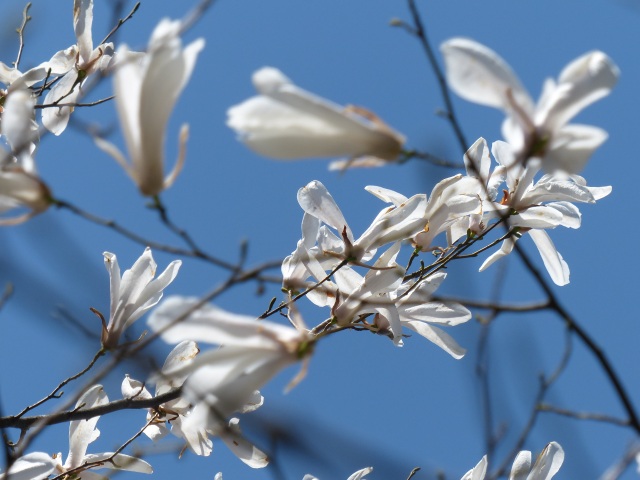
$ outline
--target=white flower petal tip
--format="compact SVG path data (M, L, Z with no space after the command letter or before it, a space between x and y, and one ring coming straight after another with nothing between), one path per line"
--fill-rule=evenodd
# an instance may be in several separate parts
M535 104L507 63L497 54L490 49L470 39L454 38L442 44L441 49L443 56L449 85L454 92L466 100L503 110L506 116L502 129L504 138L514 147L515 163L524 164L529 158L538 157L543 158L543 168L549 172L560 170L575 174L583 169L590 156L606 139L607 133L598 128L567 123L577 114L592 103L608 95L617 82L620 70L607 55L598 51L590 52L576 59L564 68L557 80L546 80L540 100Z
M146 53L131 52L124 44L118 49L114 77L114 88L119 119L124 136L130 161L115 147L102 140L97 142L99 147L114 158L124 169L137 185L141 193L146 196L155 196L173 184L182 168L185 160L188 129L186 125L180 129L178 158L171 172L165 176L164 144L167 123L178 98L191 77L199 53L204 47L204 40L199 38L184 48L179 37L180 22L163 19L152 33Z
M0 479L5 480L43 480L47 478L55 471L58 464L56 460L46 453L40 452L33 452L16 459L9 469L6 476L0 473Z
M130 269L124 272L120 279L120 268L115 254L108 252L103 253L105 266L110 275L110 313L108 325L103 325L102 338L103 348L112 349L116 347L124 330L160 301L164 289L175 279L181 265L181 260L172 261L158 277L154 279L157 266L152 256L151 250L147 247L143 253Z
M274 159L285 160L321 157L346 157L350 159L343 165L339 163L339 168L354 166L378 166L381 161L394 161L400 154L406 138L387 125L375 114L363 108L352 106L342 107L295 86L281 71L271 67L264 67L253 74L253 83L260 94L228 109L227 125L238 133L240 140L257 153ZM373 157L379 161L359 161L359 157Z

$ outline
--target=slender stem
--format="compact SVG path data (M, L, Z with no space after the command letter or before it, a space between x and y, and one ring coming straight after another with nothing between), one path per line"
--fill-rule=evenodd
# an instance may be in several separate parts
M25 7L23 11L22 18L22 22L20 26L17 31L19 38L19 48L17 56L14 65L15 69L18 70L24 48L24 31L27 24L31 19L28 13L31 6L32 6L31 2L28 2Z

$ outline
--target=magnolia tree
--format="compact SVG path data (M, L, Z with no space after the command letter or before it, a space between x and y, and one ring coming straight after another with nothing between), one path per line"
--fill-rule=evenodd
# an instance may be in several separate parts
M323 406L324 389L313 390L316 379L333 375L317 357L324 345L346 338L364 350L384 347L408 371L426 368L414 359L440 349L427 368L444 372L468 361L478 368L475 412L485 427L485 439L461 432L453 449L456 467L441 465L429 452L402 465L393 478L445 478L481 479L500 478L539 480L563 477L562 465L573 453L552 435L540 443L535 421L541 416L558 421L599 420L622 427L622 440L639 435L638 397L626 388L638 378L624 378L585 324L562 299L571 279L569 263L587 260L570 256L566 261L553 240L563 227L575 230L613 192L606 180L581 175L608 135L601 127L574 123L574 117L612 92L621 74L613 58L596 49L572 59L556 74L551 66L538 65L542 75L549 75L536 101L501 54L471 38L453 37L433 46L418 4L409 0L405 17L392 20L394 30L424 49L424 62L438 83L429 95L460 154L439 153L416 145L366 107L340 104L303 88L276 67L257 67L251 78L256 94L244 100L213 88L200 96L207 117L223 121L224 114L205 105L210 94L227 100L226 133L263 158L279 160L328 159L333 186L355 174L368 196L369 212L349 201L359 193L332 195L325 183L310 176L287 201L299 207L299 222L287 225L287 245L270 246L289 255L249 262L247 242L240 245L240 259L192 233L194 226L174 220L170 192L187 180L187 144L202 143L215 150L215 138L189 138L189 124L175 125L169 120L184 91L190 89L208 48L197 27L213 2L203 1L178 19L163 18L147 32L144 46L122 42L151 5L94 5L93 0L67 0L56 27L75 32L75 45L51 44L44 54L29 47L30 20L47 22L26 4L17 32L17 58L0 64L2 157L0 175L1 223L8 229L41 221L43 217L75 214L78 243L98 225L131 262L113 247L103 252L87 242L91 256L103 255L105 270L95 304L80 298L84 310L78 315L58 310L69 329L87 333L88 356L74 355L72 373L55 376L57 356L42 358L27 349L24 354L47 367L23 374L21 361L3 358L4 368L30 379L17 387L29 399L14 411L16 384L2 383L0 421L3 457L0 478L15 480L99 478L124 470L128 478L148 474L170 476L153 459L162 450L176 463L209 456L189 478L288 478L287 448L305 464L306 480L324 468L322 451L301 453L308 440L322 435L329 455L355 459L360 447L353 437L337 452L318 423L296 428L296 415L279 414L276 424L259 407L277 401L281 390L309 390ZM470 359L461 336L481 353L493 348L487 337L498 317L526 315L559 321L568 341L550 361L540 360L538 386L519 421L509 425L496 421L499 402L484 356ZM118 216L103 199L104 218L88 209L80 196L52 185L37 164L65 135L81 136L73 157L113 157L132 182L107 187L115 197L124 189L138 189L140 202ZM249 244L277 239L267 230L242 232L240 223L223 224L215 215L242 200L251 204L246 215L272 215L265 206L266 184L287 181L281 176L242 183L244 166L236 162L237 195L218 198L215 205L190 204L220 237L247 235ZM547 399L573 361L572 344L591 357L588 375L597 372L592 392L609 391L614 413L581 412L580 405L555 405ZM495 294L473 300L454 287L473 277L505 290L503 275L485 276L512 261L529 282L514 302ZM399 402L360 398L360 388L341 385L325 408L336 411L342 433L350 431L349 417L339 416L344 404L361 404L374 422L399 415ZM493 125L477 139L467 139L456 98L501 111L501 134ZM367 173L385 171L381 181L419 163L430 164L433 180L427 190L401 189L382 182L369 186ZM349 479L380 478L385 447L370 444L358 467L338 474ZM630 443L609 459L609 469L589 473L615 479L636 469L637 444ZM430 410L414 399L415 419L433 439L443 433L428 427L438 416L457 415L449 409ZM400 402L405 394L388 375L375 380ZM197 263L207 266L207 276L177 285ZM414 441L399 430L384 430L398 448ZM101 13L112 21L102 41L93 24ZM7 321L2 324L3 343L21 342ZM117 112L117 129L99 125L109 108ZM2 303L4 316L16 301L8 284ZM217 461L224 453L212 446L219 440L238 460ZM110 432L108 447L100 447L98 424ZM382 368L380 358L359 358L370 369ZM572 246L595 242L573 231ZM62 352L73 348L61 337L54 348ZM146 227L147 208L161 226ZM71 245L58 245L54 255L66 255ZM402 358L407 349L419 352L410 362ZM468 461L479 441L485 450ZM37 291L30 294L33 305L43 301ZM337 360L357 376L361 369ZM169 259L158 268L153 254ZM92 183L73 171L73 181ZM428 393L437 403L440 393L436 388ZM487 111L485 125L498 120ZM12 288L24 288L17 277Z

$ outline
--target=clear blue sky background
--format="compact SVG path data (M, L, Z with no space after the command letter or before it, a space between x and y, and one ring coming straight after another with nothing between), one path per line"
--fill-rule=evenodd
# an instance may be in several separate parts
M225 109L255 94L249 76L265 64L279 68L302 87L343 104L365 105L409 138L407 145L456 160L462 159L448 124L434 113L443 104L423 52L415 39L388 24L391 18L410 19L405 1L220 0L185 37L186 42L203 36L207 43L191 80L173 114L167 137L168 160L175 158L178 125L187 121L192 126L186 168L174 186L162 196L171 214L208 251L229 259L236 258L241 240L249 241L249 264L283 257L295 249L302 213L295 199L297 190L314 178L323 182L333 194L355 232L364 230L381 205L362 188L377 184L409 195L430 191L435 182L455 173L416 162L377 170L350 171L342 175L327 171L327 161L277 162L258 157L238 142L225 124ZM415 465L424 469L415 479L433 478L437 468L456 480L485 454L480 392L474 375L480 326L474 321L451 332L470 352L457 362L427 342L412 336L400 350L385 339L361 333L338 335L319 345L306 380L286 396L281 389L296 372L287 371L265 390L266 406L243 421L265 449L270 445L258 432L263 423L296 434L276 455L280 471L249 471L218 442L211 457L201 459L189 453L178 463L175 452L148 456L159 478L211 479L218 470L228 479L298 479L310 472L326 480L345 478L358 468L374 465L373 479L404 479ZM606 351L640 409L637 234L638 116L640 109L640 4L632 1L522 0L517 2L454 0L446 2L418 1L434 46L453 36L468 36L493 48L509 62L536 99L545 77L556 76L569 61L594 48L608 53L623 72L614 94L584 111L576 121L606 128L611 138L597 151L584 173L590 185L613 185L613 194L594 206L582 206L583 226L578 231L556 230L550 234L571 268L571 284L556 289L563 303ZM0 397L4 413L13 413L49 392L59 381L86 364L99 345L51 313L61 307L97 333L100 327L89 306L108 313L109 285L101 252L116 252L122 268L128 268L144 249L110 231L54 209L22 226L0 232L0 281L12 281L17 292L0 314ZM55 195L167 243L180 244L162 226L119 166L95 147L81 129L70 127L61 138L45 137L37 157L39 168ZM505 445L511 446L530 412L540 372L550 373L560 359L565 344L561 320L548 314L501 316L490 333L491 380L496 421L505 423ZM543 414L525 447L538 453L551 439L560 442L567 454L559 479L595 478L618 459L634 437L628 429ZM559 407L623 416L622 409L592 356L576 341L570 365L547 399ZM71 0L33 0L22 66L32 66L74 43ZM445 291L466 298L486 298L501 267L507 278L500 297L508 302L541 300L542 294L514 258L488 272L476 274L481 258L451 268ZM135 48L143 46L161 17L181 18L192 4L165 0L145 0L133 20L120 31L120 40ZM224 272L194 260L185 260L178 279L166 290L168 294L202 295L225 278ZM490 142L500 139L501 113L454 99L469 142L482 135ZM124 413L98 422L103 435L89 451L107 451L119 445L143 422L142 414ZM218 304L236 312L257 315L265 310L277 287L258 297L253 283L222 296ZM0 57L7 64L15 58L17 40L12 31L19 21L22 2L12 1L3 6ZM75 123L117 127L113 103L74 113ZM146 365L129 363L104 385L110 398L118 398L124 372L144 379ZM94 30L97 41L111 28L110 2L96 0ZM66 427L57 427L36 447L49 452L67 451ZM89 97L94 100L110 94L109 81ZM308 323L318 323L326 313L309 309ZM158 343L153 352L161 362L170 348ZM174 258L155 251L160 268ZM529 241L523 241L540 267L540 259ZM118 127L112 139L123 145Z

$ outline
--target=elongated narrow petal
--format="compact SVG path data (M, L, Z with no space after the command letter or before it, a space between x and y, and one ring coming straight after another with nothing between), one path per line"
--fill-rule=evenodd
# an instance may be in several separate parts
M89 60L93 51L92 29L93 13L93 0L74 0L74 30L76 35L78 48L82 63L83 63Z
M69 453L65 463L65 468L70 469L78 467L83 463L88 445L98 437L100 432L96 429L96 425L100 417L96 416L86 420L79 420L70 422L69 433ZM108 403L108 398L101 385L95 385L88 390L81 396L76 405L76 408L83 409L88 409Z
M263 468L267 466L269 462L268 456L245 438L242 435L239 425L239 420L236 418L232 418L229 423L228 428L220 432L220 437L228 448L245 464L252 468Z
M488 467L488 460L486 454L475 467L467 472L460 480L484 480Z
M531 230L529 234L537 247L543 260L545 266L555 284L561 286L568 284L570 274L569 267L555 247L548 234L542 230Z

